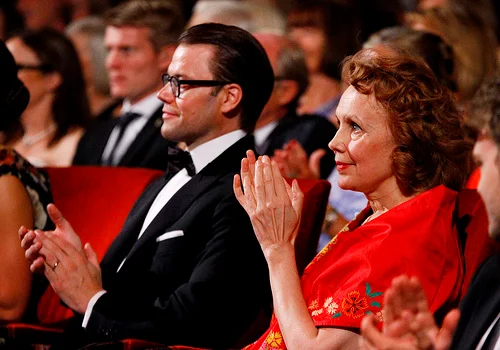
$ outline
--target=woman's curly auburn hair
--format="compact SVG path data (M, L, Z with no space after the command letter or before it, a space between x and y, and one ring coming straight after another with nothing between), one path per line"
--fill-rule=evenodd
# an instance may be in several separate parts
M387 47L378 47L370 49L364 49L344 60L342 78L345 83L351 85L359 92L366 95L372 94L388 115L389 128L397 145L392 154L392 169L401 192L407 196L420 193L442 184L457 191L462 188L470 171L472 163L471 152L474 144L465 139L464 118L458 110L450 91L440 83L422 59L413 57L406 53Z

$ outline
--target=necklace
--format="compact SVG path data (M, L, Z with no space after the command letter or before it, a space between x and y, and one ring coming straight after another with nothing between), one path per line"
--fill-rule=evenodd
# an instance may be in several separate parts
M29 136L27 135L23 135L22 139L22 143L27 147L31 146L40 141L49 135L53 133L56 129L57 128L55 123L51 123L47 128Z

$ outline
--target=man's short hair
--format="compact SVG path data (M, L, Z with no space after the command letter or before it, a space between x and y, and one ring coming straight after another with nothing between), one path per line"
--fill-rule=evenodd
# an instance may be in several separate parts
M266 53L261 45L249 32L237 27L214 23L205 23L188 28L180 37L178 45L193 45L198 44L211 45L215 47L214 58L209 66L214 79L231 82L241 86L243 93L241 104L241 128L248 132L252 132L259 117L272 92L274 81L274 76L272 68Z
M131 26L136 27L145 27L150 29L150 39L155 50L159 50L162 46L175 44L185 25L184 18L180 9L177 4L166 0L131 0L111 9L107 12L105 17L106 25L117 27Z
M498 140L494 140L500 144L500 127L496 126L492 129L490 122L496 110L498 112L498 106L500 106L500 73L497 73L484 81L476 93L471 101L468 121L467 119L467 124L478 132L485 128L487 129L491 128L492 135L495 139L494 130L499 127L498 136Z
M288 110L294 111L297 107L299 99L306 90L309 84L309 76L304 53L300 46L288 40L280 49L277 60L276 69L276 78L295 81L298 85L298 92L294 99L287 106Z

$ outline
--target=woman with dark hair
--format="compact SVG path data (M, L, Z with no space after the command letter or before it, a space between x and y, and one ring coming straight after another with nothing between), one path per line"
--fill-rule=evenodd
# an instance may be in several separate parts
M45 173L36 169L14 151L4 146L0 143L0 252L0 279L1 283L0 294L0 321L22 321L31 322L36 320L36 305L47 284L44 278L38 275L32 275L29 269L29 265L24 257L24 251L19 245L18 230L21 225L42 229L49 229L54 228L45 209L52 200L48 178ZM28 91L21 81L17 78L17 70L14 60L2 41L0 41L0 74L3 78L0 82L0 133L9 128L12 123L16 122L28 104L30 96Z
M302 95L298 109L298 113L318 114L328 118L333 118L333 112L341 95L340 76L340 65L345 56L355 53L361 47L357 36L360 28L360 21L359 14L354 6L342 5L327 1L310 1L301 3L288 14L288 24L290 36L304 51L309 74L310 85L307 91Z
M314 258L300 278L295 264L294 243L300 220L302 194L295 181L290 188L281 176L278 164L265 156L256 160L252 152L242 161L241 176L235 176L234 187L236 196L249 215L269 268L275 315L269 329L250 349L349 349L358 347L360 323L363 315L372 314L381 322L385 321L382 311L385 292L394 277L404 274L418 277L422 283L432 311L438 319L452 306L458 302L463 276L461 254L454 215L457 192L461 189L470 170L472 144L464 138L463 119L449 90L442 85L423 61L392 48L382 46L371 49L363 49L345 61L342 72L343 81L348 85L336 110L339 128L330 145L335 154L340 188L364 193L370 203Z
M20 120L22 127L8 132L6 142L12 146L35 166L66 166L70 165L78 142L90 117L89 106L86 95L85 86L79 59L71 42L62 33L49 29L25 31L11 37L6 43L17 64L19 78L27 87L31 96L30 102Z

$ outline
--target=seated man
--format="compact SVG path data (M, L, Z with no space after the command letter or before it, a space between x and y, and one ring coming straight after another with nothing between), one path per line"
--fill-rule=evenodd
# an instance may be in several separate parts
M308 156L320 149L324 150L320 165L320 172L321 178L327 178L335 165L334 154L328 149L328 144L336 132L336 127L325 118L315 115L297 115L296 110L298 102L308 85L308 73L304 54L301 48L291 42L285 37L273 34L258 33L253 35L260 41L267 53L275 73L275 84L273 92L260 117L257 122L256 129L254 133L257 150L259 154L273 156L275 151L281 149L291 140L295 140L302 145Z
M79 142L73 161L73 165L96 165L138 167L166 170L168 165L168 151L176 144L160 136L160 129L162 122L162 103L156 97L156 93L161 87L160 75L168 68L176 45L176 41L183 29L184 25L179 9L170 2L156 0L147 2L135 0L124 3L108 11L105 19L106 27L104 40L107 51L106 66L108 71L111 97L122 99L121 114L118 118L101 114L100 119L90 126Z
M170 344L182 344L213 348L229 348L245 332L261 310L266 310L270 302L270 289L266 264L248 217L236 200L232 188L234 174L238 172L241 160L253 145L251 133L260 114L272 91L273 75L271 66L263 48L249 33L239 28L217 24L204 24L190 28L182 34L167 73L163 75L164 86L157 95L163 102L162 136L176 142L185 142L191 154L182 154L183 164L172 164L166 175L147 188L132 210L122 230L107 252L100 265L88 242L83 249L77 235L55 206L49 205L50 214L56 224L56 231L50 232L20 230L22 245L32 263L31 270L42 270L58 295L76 314L76 327L68 328L66 339L79 344L128 338L138 338ZM67 342L63 348L74 348L76 344Z
M366 317L362 323L362 348L367 349L435 349L439 350L454 349L499 349L500 343L500 254L491 256L478 270L460 307L460 312L454 309L445 317L441 329L437 326L427 304L426 297L418 279L402 276L394 280L392 286L386 293L386 305L384 309L384 332L379 331L373 316ZM474 155L481 167L481 176L478 187L478 191L484 201L488 215L490 236L496 241L500 240L500 212L497 199L500 194L500 166L499 162L500 140L500 76L498 75L485 83L475 96L472 111L474 117L479 113L487 113L479 116L483 122L484 128L475 144Z

